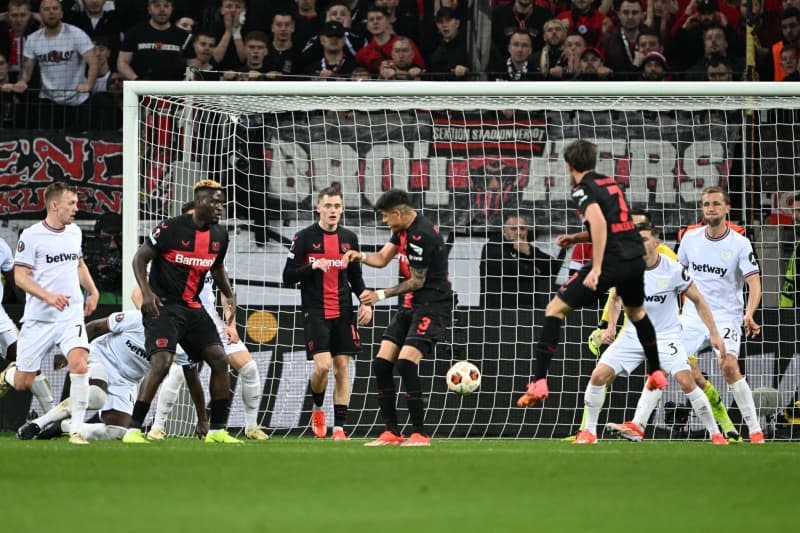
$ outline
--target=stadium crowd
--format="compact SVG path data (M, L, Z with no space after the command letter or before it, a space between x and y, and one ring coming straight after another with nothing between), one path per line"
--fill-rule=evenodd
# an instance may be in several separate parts
M494 0L489 4L461 0L274 0L1 0L0 5L0 123L4 127L60 128L65 125L118 129L122 80L296 80L300 79L411 80L612 80L645 81L796 80L800 34L800 0L529 0ZM753 65L746 63L747 27L753 27Z

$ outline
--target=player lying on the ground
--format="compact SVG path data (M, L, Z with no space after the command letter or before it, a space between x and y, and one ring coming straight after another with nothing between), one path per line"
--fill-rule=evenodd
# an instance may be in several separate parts
M686 269L676 262L660 255L658 251L659 235L657 230L651 226L640 231L646 251L645 257L647 268L644 275L645 293L645 307L657 331L660 366L675 378L708 431L714 444L727 445L727 440L720 432L713 417L708 399L694 383L681 337L681 326L678 302L679 295L684 294L696 305L699 317L708 328L712 344L724 355L725 349L724 343L717 330L710 310ZM615 341L616 326L610 326L606 331L606 341L613 340L608 349L604 352L592 374L584 396L587 420L585 429L579 432L574 444L597 444L597 418L604 402L606 384L613 382L617 375L630 375L645 359L644 352L634 332L627 327ZM662 390L646 384L637 407L637 415L646 421L661 396ZM615 324L621 310L621 300L610 308L609 324ZM640 441L644 434L643 430L638 437Z
M94 320L87 325L87 335L90 340L89 374L90 380L89 409L98 409L101 423L86 423L81 426L81 436L87 440L100 440L121 439L128 428L133 407L132 400L137 385L151 365L145 356L144 343L145 339L141 313L137 311L114 313L103 319ZM20 439L45 438L60 435L71 416L70 400L67 399L40 417L20 427L17 434ZM184 369L198 417L196 432L199 438L204 438L208 431L208 425L204 395L196 367L189 365L187 360Z

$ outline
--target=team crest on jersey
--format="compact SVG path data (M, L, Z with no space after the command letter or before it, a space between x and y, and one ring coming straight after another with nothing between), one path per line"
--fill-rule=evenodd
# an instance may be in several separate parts
M313 340L307 342L307 347L308 351L313 351L315 344Z
M342 243L341 246L341 251L342 253L346 253L350 248L350 244L348 243Z
M659 290L664 290L668 288L669 281L668 278L659 278L656 284Z
M124 313L119 312L121 313L116 313L114 317L114 320L118 323L122 322L124 319Z
M18 243L17 247L17 251L20 252L24 251L25 247L25 246L24 242L20 240Z
M731 257L731 251L729 250L723 250L720 255L721 257L724 261L728 261Z
M216 241L215 241L211 243L211 250L214 252L218 252L220 249L220 242Z

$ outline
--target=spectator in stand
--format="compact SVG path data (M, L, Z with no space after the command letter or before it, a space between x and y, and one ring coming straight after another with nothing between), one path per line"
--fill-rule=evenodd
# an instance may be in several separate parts
M182 80L185 75L185 66L184 51L192 37L184 31L172 25L170 19L173 9L171 0L148 0L149 21L130 28L125 36L117 63L117 69L126 80Z
M10 89L13 85L9 76L9 61L2 51L0 51L0 92L4 93L0 95L0 128L12 128L16 127L17 115L17 107L20 102L19 95L12 93Z
M331 20L325 23L320 34L319 39L323 49L323 55L319 62L310 64L306 69L306 73L318 80L337 79L349 79L356 66L355 59L345 52L345 28L340 22Z
M352 31L352 20L349 8L344 2L334 0L328 7L325 13L325 22L335 21L341 23L345 29L344 42L344 53L354 60L358 51L368 42L363 36L357 34ZM320 41L320 35L315 35L305 45L301 53L301 65L307 69L312 63L318 64L322 57L323 53L323 48Z
M84 259L100 294L98 304L112 304L117 305L122 303L122 218L118 213L110 212L104 212L96 222L93 234L83 239L83 251Z
M299 67L299 50L294 47L292 37L295 27L295 20L292 14L286 11L279 11L274 14L271 25L272 38L268 45L268 53L264 64L268 69L267 79L278 79L285 76L290 76L300 72Z
M636 45L639 34L643 28L642 22L644 17L641 0L622 0L617 12L619 22L616 28L601 39L600 48L605 51L606 59L605 64L614 71L616 80L633 80L638 78L643 56L636 57Z
M710 57L717 55L724 57L733 68L733 79L740 79L743 71L743 65L740 59L731 55L726 34L722 27L718 26L708 26L703 33L703 48L704 52L703 57L688 69L685 76L687 80L693 81L697 81L706 79L706 68Z
M773 81L782 81L786 74L781 66L780 53L784 46L792 46L796 47L800 46L800 10L794 7L787 7L781 15L780 20L782 36L782 40L775 43L772 48Z
M219 74L210 71L218 71L219 69L214 60L213 53L216 43L216 38L213 30L201 28L193 34L193 41L194 57L186 61L189 68L189 80L203 80L210 81L219 79Z
M640 77L641 81L669 81L668 67L666 59L659 51L652 51L643 58L641 70L642 69Z
M533 54L532 62L540 76L545 79L551 79L551 72L556 69L560 69L559 63L564 53L564 45L567 37L566 24L561 19L551 19L544 24L543 31L544 47Z
M403 36L399 36L394 39L392 50L391 59L382 62L379 69L379 79L401 81L416 81L420 80L422 75L425 71L424 64L421 66L414 63L414 52L413 43L410 38Z
M293 0L296 5L295 28L292 38L294 49L303 50L309 40L320 32L324 20L318 11L317 6L317 0Z
M358 64L365 67L372 73L378 73L381 65L385 58L391 57L394 40L398 38L397 34L393 31L386 8L380 6L372 5L367 10L367 28L371 36L369 42L356 54L356 60ZM414 64L421 68L425 69L425 62L415 43L411 42L414 53Z
M490 234L490 240L483 247L480 264L481 286L480 306L487 309L523 309L544 308L550 300L552 289L552 274L558 273L559 261L539 249L531 242L528 222L525 217L515 213L506 216L501 234Z
M480 233L487 232L500 231L504 221L503 212L516 211L519 207L521 192L519 186L519 169L497 156L486 156L481 160L472 159L469 171L469 194L457 193L454 201L456 225L464 226Z
M351 75L351 81L369 81L373 79L369 71L364 67L357 66L353 71Z
M175 26L189 33L193 33L193 30L195 25L195 21L193 18L186 16L180 18L175 22Z
M733 69L728 59L720 54L714 54L708 58L706 65L706 81L733 81Z
M112 65L115 65L121 42L120 37L124 30L115 9L105 10L106 0L82 0L84 9L78 12L72 11L66 13L64 18L65 22L77 27L84 31L92 40L95 36L102 35L111 53Z
M18 79L22 68L25 43L25 38L39 28L39 24L33 16L29 0L9 0L7 10L7 21L0 21L0 53L4 54L8 61L10 83L15 83Z
M596 47L587 47L581 53L579 67L575 79L581 81L605 81L613 79L614 72L604 64L605 57L603 51Z
M800 72L798 72L798 49L793 46L785 46L781 51L781 65L786 75L782 81L800 81Z
M510 37L507 47L508 54L500 63L493 66L491 72L496 81L530 81L542 79L536 69L536 65L532 61L532 44L530 35L527 31L521 30L517 30Z
M668 41L672 33L673 25L680 8L678 0L650 0L646 2L646 12L644 25L657 33L662 44Z
M224 72L223 79L228 80L256 81L257 80L270 79L271 67L265 60L268 54L268 46L269 38L264 32L258 31L252 31L245 36L246 61L235 71L228 70Z
M63 11L59 0L43 0L40 4L40 18L43 26L26 38L23 67L18 80L10 89L17 93L26 92L37 63L39 67L41 87L39 98L40 104L44 105L39 117L39 128L60 129L66 127L81 129L87 129L89 113L84 111L83 106L89 99L97 74L97 58L94 45L86 33L72 25L63 23Z
M664 51L660 34L656 31L645 26L639 33L636 46L636 56L646 57L651 52L658 52L663 55Z
M416 43L419 38L419 20L416 10L416 3L406 1L402 3L398 0L375 0L375 5L382 6L386 8L389 14L389 20L394 31L398 34L409 38Z
M754 33L756 50L756 64L759 80L773 80L773 68L771 64L771 50L774 44L780 40L782 35L780 16L784 8L779 0L752 0L752 23L755 29ZM742 2L740 6L741 15L737 30L739 42L745 42L747 25L746 16L748 2ZM799 4L800 0L792 0Z
M352 22L350 28L353 33L365 37L369 35L367 28L367 9L373 3L369 0L340 0L348 9ZM331 4L335 3L336 0L334 0Z
M231 70L238 69L246 59L246 54L243 36L249 32L252 25L247 24L246 10L244 0L223 0L219 9L221 18L216 20L214 35L216 44L212 52L213 59L219 70Z
M568 32L576 31L584 37L587 46L596 46L603 35L609 31L612 24L610 20L595 7L592 0L572 0L572 9L559 13L556 18L566 21Z
M458 80L466 80L470 70L471 60L467 49L466 38L461 29L461 20L457 18L454 10L448 7L442 7L436 15L436 26L441 38L439 44L430 56L428 79L457 81Z
M112 71L111 66L110 59L112 51L109 45L108 38L104 34L100 34L93 37L92 41L95 48L97 59L97 75L92 89L92 93L107 92L108 83Z
M553 16L550 12L534 3L534 0L514 0L512 3L494 8L491 17L491 36L490 65L496 65L506 61L510 38L515 32L523 31L529 34L533 49L538 50L544 46L542 31L544 24Z
M735 29L730 24L728 18L719 11L718 0L692 0L686 10L689 14L684 18L678 17L675 24L681 24L666 44L667 57L669 57L676 72L682 72L688 70L694 65L702 62L703 57L707 55L704 51L705 30L710 27L715 26L721 27L725 35L729 55L731 58L743 55L742 51L743 47L738 41Z
M582 34L575 32L571 32L565 39L562 56L554 67L550 68L548 79L565 81L573 79L580 68L580 60L581 54L586 46L586 42Z
M422 5L421 11L419 11L420 19L420 28L419 39L417 43L424 57L428 59L441 42L441 35L438 31L437 26L436 16L443 7L452 10L454 17L459 20L459 26L463 33L466 33L467 23L469 19L468 0L422 0L421 5L418 1L412 0L407 0L416 2L418 9Z

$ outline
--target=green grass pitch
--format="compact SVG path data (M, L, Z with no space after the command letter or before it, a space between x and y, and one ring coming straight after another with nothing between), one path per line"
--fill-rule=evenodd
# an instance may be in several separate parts
M800 463L797 444L779 443L717 447L701 442L629 442L606 440L595 446L576 446L560 441L434 440L431 448L364 448L362 439L343 443L279 437L263 443L248 442L241 445L208 445L184 438L134 447L116 442L95 442L83 447L70 446L66 441L19 441L10 433L1 433L0 440L0 523L4 532L40 531L235 532L254 531L317 532L582 531L796 531Z

